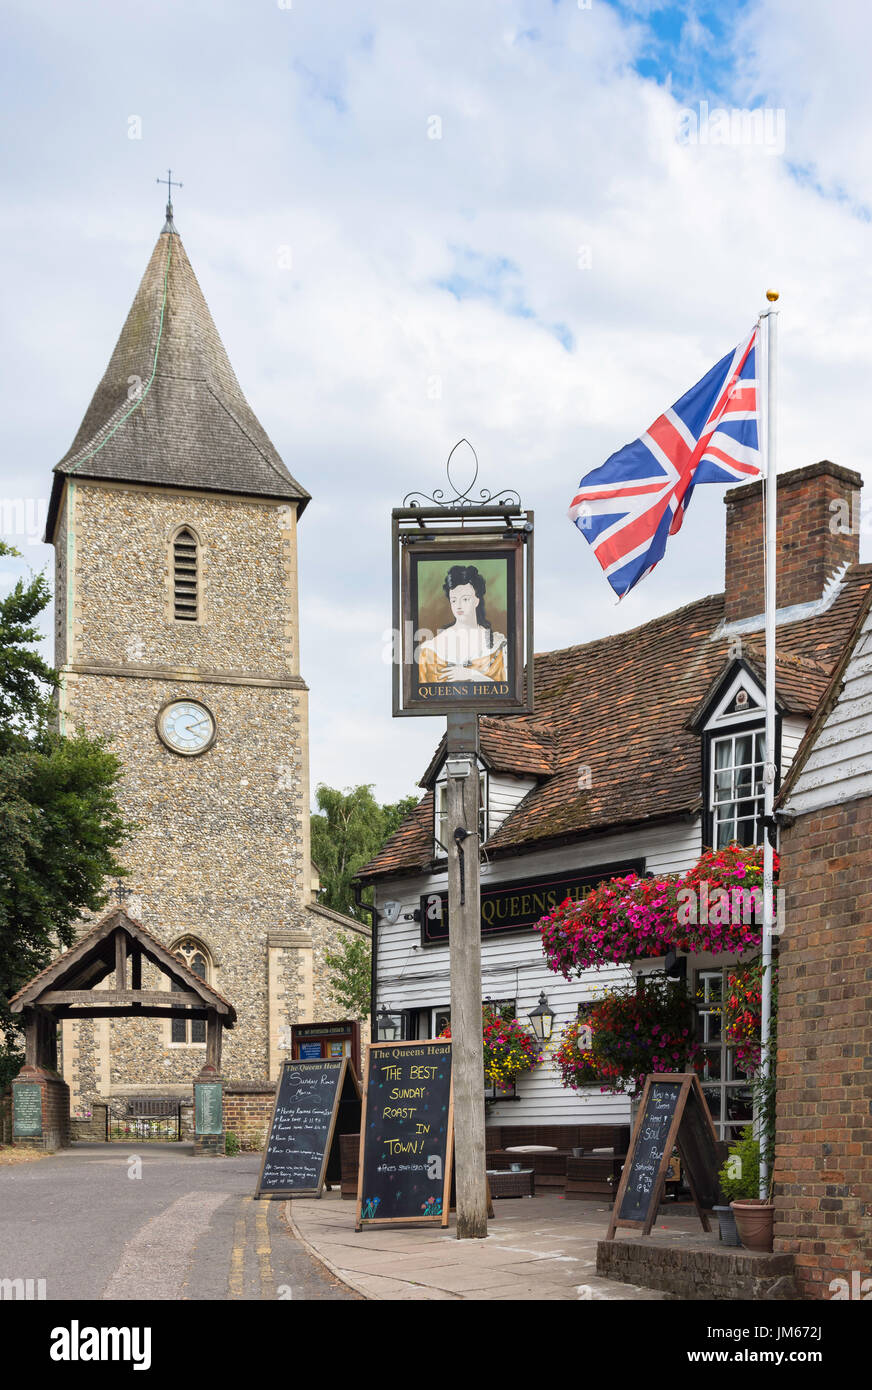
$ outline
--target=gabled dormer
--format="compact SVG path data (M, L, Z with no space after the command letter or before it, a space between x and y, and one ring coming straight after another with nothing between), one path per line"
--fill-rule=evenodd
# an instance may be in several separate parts
M701 736L703 843L717 848L734 841L744 845L761 844L764 794L763 774L765 757L765 692L761 679L748 661L738 658L728 663L697 709L689 725ZM776 763L780 763L781 711L776 704Z
M552 773L552 757L549 739L545 733L516 719L485 718L479 720L480 748L478 761L480 792L479 842L484 845L497 831L533 788ZM421 787L433 791L433 857L438 860L447 858L445 827L447 823L447 748L443 738L420 783Z

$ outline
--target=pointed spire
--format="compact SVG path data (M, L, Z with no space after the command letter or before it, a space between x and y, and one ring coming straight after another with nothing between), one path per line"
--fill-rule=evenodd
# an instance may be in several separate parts
M111 358L69 451L55 468L55 480L47 521L47 535L51 535L65 475L295 500L304 509L310 495L293 478L244 397L172 219L172 204L168 202L166 223L158 239Z
M178 235L177 230L174 225L173 218L172 195L172 186L183 187L183 183L171 180L172 171L168 168L168 176L166 180L159 178L155 182L167 184L168 194L166 208L166 220L161 234Z

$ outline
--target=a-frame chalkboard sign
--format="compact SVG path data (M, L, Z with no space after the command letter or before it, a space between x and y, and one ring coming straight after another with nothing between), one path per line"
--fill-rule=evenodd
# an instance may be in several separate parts
M339 1134L356 1133L360 1127L361 1105L360 1087L349 1058L291 1061L283 1063L264 1157L255 1194L256 1198L284 1198L296 1196L321 1196L324 1184L340 1181Z
M717 1135L697 1077L694 1073L661 1073L647 1076L606 1239L613 1239L617 1227L628 1227L649 1234L656 1218L673 1149L678 1148L686 1178L704 1230L710 1230L706 1209L718 1202L720 1193L718 1179L719 1157Z
M453 1091L451 1042L445 1039L369 1044L365 1069L356 1230L371 1226L425 1224L448 1226L453 1152Z

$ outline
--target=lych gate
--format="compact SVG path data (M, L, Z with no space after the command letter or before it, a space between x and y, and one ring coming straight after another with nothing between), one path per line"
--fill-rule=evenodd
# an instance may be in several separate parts
M120 907L114 908L75 944L15 994L10 1002L11 1012L21 1014L25 1035L25 1064L13 1082L13 1144L52 1149L70 1144L69 1088L57 1072L57 1031L60 1020L136 1017L203 1020L206 1026L206 1053L204 1065L194 1081L196 1153L223 1152L223 1122L221 1114L221 1048L223 1029L233 1027L237 1018L233 1006ZM169 980L170 990L142 990L143 956ZM113 972L115 976L115 989L94 989Z

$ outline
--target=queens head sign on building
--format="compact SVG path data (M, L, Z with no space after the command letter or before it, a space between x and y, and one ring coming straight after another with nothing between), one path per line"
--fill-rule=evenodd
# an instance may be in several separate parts
M532 689L525 688L525 665L532 652L532 514L521 507L517 494L495 498L482 492L483 501L470 499L475 476L467 489L446 502L441 491L421 504L408 495L405 506L393 511L393 715L433 715L465 710L474 713L515 713L532 710Z

